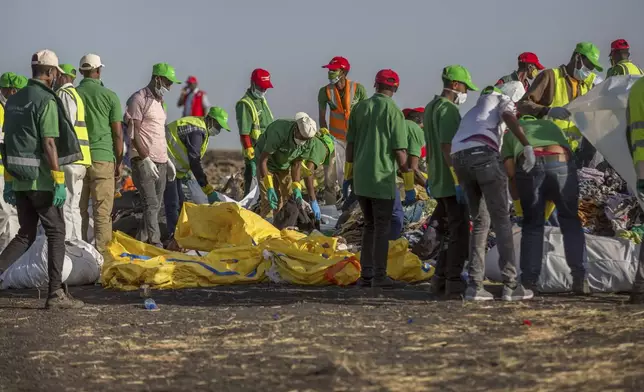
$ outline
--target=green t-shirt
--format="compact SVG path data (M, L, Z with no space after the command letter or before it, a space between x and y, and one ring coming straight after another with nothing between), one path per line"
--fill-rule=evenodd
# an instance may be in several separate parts
M366 197L380 199L393 199L396 191L396 168L395 150L406 149L408 145L407 134L407 126L402 113L393 100L385 95L377 93L370 98L359 103L353 108L349 120L347 136L347 143L353 143L353 182L356 195Z
M541 119L536 120L520 120L520 123L531 146L536 147L544 147L554 145L559 145L569 150L571 149L563 132L556 124L549 120ZM504 136L501 152L503 159L513 158L514 159L518 158L523 152L524 147L512 132L507 131Z
M258 157L265 152L270 154L268 161L268 169L272 172L288 170L293 162L299 158L309 148L310 140L302 145L297 145L294 140L294 133L296 125L295 120L279 119L271 123L257 141L256 148L256 156Z
M364 100L367 99L367 94L364 86L357 82L356 89L353 99L351 103L351 108L355 107L355 104ZM328 104L330 107L331 103L328 98L326 92L326 85L319 90L318 96L318 100L319 108L324 110ZM344 93L345 89L341 89L339 93L341 98L344 99ZM334 107L330 109L335 109Z
M405 120L407 125L408 135L408 147L407 149L408 155L412 155L417 157L421 157L421 151L422 147L425 143L425 136L423 130L416 122L409 120Z
M59 124L57 102L52 98L46 105L37 121L37 130L41 138L47 137L56 138L59 136ZM38 176L35 180L22 180L14 179L12 185L14 191L30 191L34 190L43 191L53 191L54 184L49 165L44 165L40 164ZM46 159L43 153L42 159Z
M315 166L315 168L321 167L329 154L329 150L323 141L318 138L319 137L314 137L310 142L308 148L301 154L301 159L306 162L312 162Z
M112 90L105 88L100 80L84 78L76 89L82 100L85 106L85 116L87 127L92 161L111 162L115 162L111 124L117 122L122 122L123 116L120 101L117 95Z
M441 144L451 144L454 137L460 125L461 117L458 107L452 102L445 98L437 96L425 107L424 127L425 139L427 143L427 164L429 169L428 178L432 196L436 198L450 197L455 195L455 187L451 172L448 165L444 159Z
M237 102L235 109L236 113L236 119L240 135L250 135L253 126L252 113L249 107L240 101ZM258 113L261 132L265 132L269 124L271 124L274 120L265 99L255 99L248 90L243 98L248 97L253 102Z

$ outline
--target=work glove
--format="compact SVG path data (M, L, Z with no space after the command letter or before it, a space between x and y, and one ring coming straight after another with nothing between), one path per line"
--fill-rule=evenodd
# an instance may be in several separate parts
M246 160L253 160L255 157L255 151L253 147L249 147L243 150L243 155Z
M517 217L523 217L523 213L522 206L520 202L520 200L513 200L513 204L515 213Z
M247 167L249 167L253 178L256 177L257 173L256 166L256 161L254 160L247 160L246 163Z
M207 197L210 204L221 201L215 189L212 185L209 184L201 188L204 193Z
M266 189L266 194L267 200L271 209L275 211L278 207L279 200L275 191L273 183L273 175L267 174L262 181Z
M405 205L409 205L413 204L416 200L416 192L414 186L414 172L412 171L402 173L404 183L405 195Z
M257 140L261 135L262 134L260 129L253 129L250 134L250 135L253 140Z
M530 145L526 145L528 146L524 146L523 154L524 158L524 161L522 165L523 170L527 173L529 173L534 167L536 163L536 157L532 146Z
M330 135L330 133L328 129L323 127L324 128L320 128L320 131L319 131L321 135Z
M53 171L52 169L51 174L55 184L54 188L53 203L52 201L53 206L60 208L64 206L66 198L65 176L63 171Z
M566 108L562 107L554 107L548 110L547 116L548 116L555 119L563 120L568 119L571 115L571 114Z
M15 207L16 205L16 201L15 194L13 190L13 185L12 181L8 181L10 182L5 182L5 186L3 192L3 196L4 200L6 203Z
M293 182L291 186L294 200L299 204L301 203L303 199L301 189L302 185L298 182Z
M313 210L316 221L320 221L321 219L321 211L317 200L312 200L311 205L310 203L312 210Z
M457 202L460 204L466 204L466 200L462 187L460 186L458 178L453 167L450 167L450 171L452 175L455 186L455 190Z
M176 169L172 161L173 160L168 159L167 164L167 181L169 182L173 182L176 178Z
M159 173L158 169L156 165L151 159L150 157L146 157L146 158L142 160L143 170L148 174L146 175L152 176L156 181L159 177Z

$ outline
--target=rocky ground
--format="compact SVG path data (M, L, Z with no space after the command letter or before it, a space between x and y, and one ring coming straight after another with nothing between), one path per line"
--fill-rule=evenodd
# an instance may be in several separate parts
M88 304L82 311L45 311L36 291L0 291L0 391L334 391L643 391L644 385L644 307L625 305L626 295L599 295L588 298L550 296L523 303L472 303L432 300L422 285L395 292L379 292L349 288L307 288L290 286L256 285L152 293L161 310L155 313L143 309L139 293L106 291L97 286L76 288L73 293Z

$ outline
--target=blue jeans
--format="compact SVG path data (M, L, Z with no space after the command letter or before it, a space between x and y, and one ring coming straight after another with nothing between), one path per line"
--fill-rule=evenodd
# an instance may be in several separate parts
M400 192L396 189L393 209L391 219L390 237L388 238L391 240L397 240L401 236L404 223L404 213L401 201Z
M180 179L176 179L171 182L167 182L164 194L164 203L167 227L169 237L173 237L177 224L180 211L185 200L185 196L182 187L182 183Z
M555 204L564 243L564 251L573 279L583 279L586 274L586 267L587 259L585 237L578 214L578 206L579 192L578 179L575 165L572 161L562 162L557 161L559 156L537 157L535 168L529 173L525 173L519 164L517 168L516 181L522 208L524 213L522 233L520 263L522 274L522 281L534 284L538 281L540 275L543 257L544 215L546 200L552 200Z

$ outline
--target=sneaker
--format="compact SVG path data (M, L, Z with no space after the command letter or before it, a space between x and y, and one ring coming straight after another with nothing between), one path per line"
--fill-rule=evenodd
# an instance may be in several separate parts
M445 278L439 277L435 275L431 278L430 285L430 294L438 296L443 295L445 291L446 282Z
M481 286L472 285L467 288L465 295L465 300L470 301L489 301L494 300L494 296L486 290Z
M361 288L370 288L372 285L372 278L366 278L360 277L356 283L356 287Z
M534 294L532 291L525 288L520 284L519 284L513 289L505 284L503 288L502 299L504 301L518 301L530 299L534 298Z
M387 276L383 278L374 278L372 281L372 288L389 289L398 289L406 287L407 283L394 280Z
M71 297L66 290L62 288L57 290L49 296L46 302L45 307L47 309L79 309L83 307L84 303Z
M522 284L524 288L531 291L535 294L539 293L538 292L538 286L536 282L527 281L523 281Z
M644 304L644 292L642 293L638 293L632 292L630 298L629 303L632 304Z
M588 280L585 278L581 279L573 279L572 291L575 295L584 296L590 296L591 292Z

